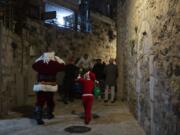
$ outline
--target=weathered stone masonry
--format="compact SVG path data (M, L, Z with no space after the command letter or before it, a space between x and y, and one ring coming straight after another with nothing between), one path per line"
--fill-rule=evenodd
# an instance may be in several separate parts
M118 83L123 83L124 88L120 89L123 96L128 102L131 110L145 130L148 135L176 135L179 133L180 125L179 119L180 109L179 105L180 101L180 47L179 43L180 39L180 35L179 30L180 26L179 22L180 6L180 0L133 0L121 1L119 0L118 17L118 41L117 52L122 54L116 54L121 56L124 61L120 61L119 69L124 69L123 76ZM122 74L121 70L119 74Z
M78 58L87 53L93 58L91 59L102 58L106 63L111 56L115 58L116 54L116 36L115 27L96 19L92 22L93 29L92 33L85 33L77 32L65 29L61 29L54 26L45 27L43 23L31 20L27 20L26 25L23 29L22 35L17 35L13 32L7 29L3 26L0 27L0 53L1 57L0 58L1 64L0 73L2 81L0 82L1 86L0 91L0 114L7 114L7 112L11 110L11 108L18 106L26 105L29 100L29 95L35 94L32 91L32 87L35 80L36 75L31 66L34 60L39 57L48 45L52 45L56 50L56 54L65 60L65 61L71 56Z

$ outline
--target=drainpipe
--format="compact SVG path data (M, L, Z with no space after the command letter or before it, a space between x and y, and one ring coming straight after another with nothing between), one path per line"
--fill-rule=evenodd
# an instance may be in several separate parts
M126 16L125 11L126 11L124 7L123 6L123 5L120 0L118 2L118 10L119 10L118 14L117 25L118 23L117 28L117 56L118 62L117 60L118 68L118 74L119 72L117 83L118 81L117 86L118 91L117 94L118 98L122 100L126 100L127 97L126 92L124 85L124 80L125 76L124 69L125 68L124 63L124 48L126 37Z
M2 63L1 65L2 61L1 63L2 55L2 51L1 53L2 49L2 22L0 19L0 94L1 96L2 86ZM2 112L2 107L0 103L0 116Z
M2 83L1 85L2 81L2 21L0 21L0 92L2 88L1 89Z

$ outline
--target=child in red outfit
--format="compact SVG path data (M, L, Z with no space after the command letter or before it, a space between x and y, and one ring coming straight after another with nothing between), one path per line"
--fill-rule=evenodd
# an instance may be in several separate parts
M89 124L89 123L91 120L91 111L94 97L93 96L94 83L95 79L96 78L94 73L90 71L88 71L88 72L84 74L84 78L80 78L78 79L79 81L82 85L82 99L84 107L85 112L84 115L85 124Z

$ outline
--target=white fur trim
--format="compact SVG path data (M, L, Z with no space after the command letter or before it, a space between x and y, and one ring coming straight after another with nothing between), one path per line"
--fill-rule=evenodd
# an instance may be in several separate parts
M61 64L65 64L65 63L62 59L57 56L55 56L55 60L59 63Z
M34 61L37 62L41 60L43 60L43 62L48 64L50 60L55 61L56 61L61 64L65 64L65 63L62 59L57 56L55 56L55 52L45 52L47 53L43 53L43 55L42 55L37 59Z
M93 96L93 94L84 94L81 96Z
M40 57L35 60L35 62L37 62L41 60L43 60L43 55L40 56Z
M56 84L55 86L42 84L34 84L33 89L34 92L44 91L45 92L56 92L58 90L58 86Z
M43 62L46 63L48 64L50 60L56 61L55 60L55 53L53 52L45 52L47 53L42 53L44 54L40 56L35 62L37 62L41 60L45 61Z

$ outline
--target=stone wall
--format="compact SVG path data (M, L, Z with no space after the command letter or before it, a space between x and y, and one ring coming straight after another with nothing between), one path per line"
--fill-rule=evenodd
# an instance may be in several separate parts
M1 80L2 78L1 84L0 95L0 110L1 114L4 114L8 112L9 108L18 105L16 106L21 105L24 103L25 99L24 94L26 91L25 85L26 87L25 80L25 69L23 61L26 61L24 56L25 51L21 51L25 49L24 48L22 45L23 40L22 42L21 38L3 27L1 27L1 35L0 33L1 39L1 65Z
M119 89L129 103L130 109L143 127L148 135L176 135L180 133L180 69L180 47L179 43L180 39L180 23L179 25L180 4L180 0L126 0L128 1L119 0L118 17L118 55L124 58L119 58L120 60L124 59L124 61L119 61L119 69L124 69L118 74L123 74L123 80L121 77L118 83L123 83L124 89Z
M98 20L93 20L92 33L83 33L65 29L61 29L54 26L46 26L46 28L42 22L36 22L32 20L28 20L25 27L24 26L22 35L17 35L13 32L7 29L3 26L0 27L0 49L0 56L1 54L0 61L1 65L0 72L1 77L0 99L0 114L7 114L10 109L14 107L19 106L25 105L31 100L30 96L34 94L32 91L32 86L35 81L36 73L32 70L31 66L34 60L41 55L41 53L45 51L45 49L48 45L52 45L57 55L64 59L66 61L69 57L73 56L77 58L81 57L84 53L88 53L92 59L100 58L107 62L110 57L116 58L116 36L115 27L104 23Z
M104 61L108 62L108 59L111 57L115 58L116 56L116 34L115 27L97 20L93 20L92 29L92 33L86 33L76 32L71 30L65 29L61 29L54 26L49 26L41 28L42 26L36 23L36 24L32 22L29 22L29 28L27 29L32 30L33 28L36 32L37 33L33 35L26 30L25 33L27 32L28 33L24 35L29 35L26 37L29 42L31 42L30 45L34 48L35 46L35 50L43 50L45 46L50 45L54 46L55 49L56 47L56 54L66 60L68 57L73 56L76 58L78 58L85 54L83 53L88 53L92 59L100 58ZM36 54L34 55L36 55L42 52L36 52Z

